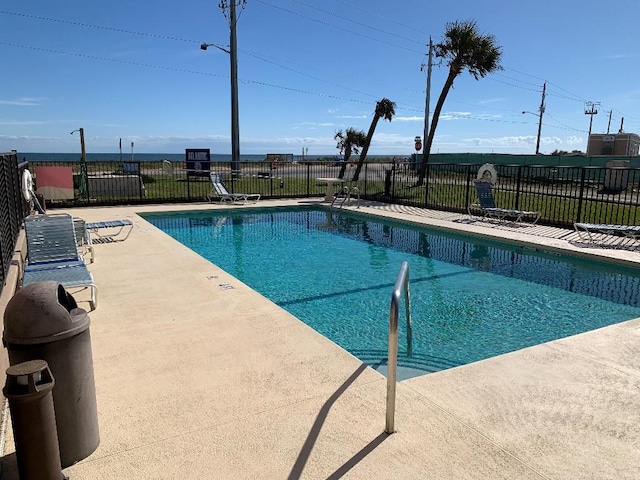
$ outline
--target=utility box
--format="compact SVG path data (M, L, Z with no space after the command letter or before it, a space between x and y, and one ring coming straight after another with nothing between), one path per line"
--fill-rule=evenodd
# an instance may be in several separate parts
M89 326L90 321L86 311L78 307L74 298L57 281L36 282L19 290L9 301L5 310L3 342L8 351L9 360L11 365L39 359L46 361L55 379L53 392L61 465L65 468L85 458L95 451L99 442L95 388Z
M611 160L606 163L606 167L604 183L604 189L606 192L617 193L624 191L628 186L628 182L630 162L626 160Z

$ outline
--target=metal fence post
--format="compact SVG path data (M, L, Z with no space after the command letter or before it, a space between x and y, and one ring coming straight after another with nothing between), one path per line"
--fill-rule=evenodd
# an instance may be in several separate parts
M586 171L585 167L581 167L581 177L579 195L578 199L577 218L575 218L575 222L580 222L582 215L582 210L584 194L585 183Z
M430 182L430 163L427 163L425 174L424 182L425 188L424 207L427 208L428 202L429 180Z
M522 175L522 170L523 166L520 164L517 168L516 185L516 189L515 204L514 209L519 209L520 191Z

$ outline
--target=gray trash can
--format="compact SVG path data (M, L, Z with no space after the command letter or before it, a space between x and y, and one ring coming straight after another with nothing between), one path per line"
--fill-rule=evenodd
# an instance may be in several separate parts
M55 382L47 363L42 360L33 360L8 367L6 374L7 376L3 393L9 402L19 475L21 480L61 480L67 478L62 474L52 393Z
M65 468L85 458L95 451L99 443L96 398L89 325L90 321L86 311L77 307L76 300L57 282L50 281L31 284L18 291L10 300L5 310L3 342L8 351L9 359L11 365L38 359L46 360L55 380L53 395L61 464Z

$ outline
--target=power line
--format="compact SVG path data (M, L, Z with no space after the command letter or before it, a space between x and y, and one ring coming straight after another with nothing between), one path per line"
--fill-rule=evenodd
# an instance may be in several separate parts
M13 12L0 11L0 14L16 16L27 18L77 26L88 28L98 29L120 33L125 33L135 35L183 42L202 43L198 41L163 35L153 34L133 31L116 28L84 23L39 16Z
M364 12L368 14L384 20L388 22L394 23L407 29L410 29L425 36L428 35L426 32L396 21L380 14L375 13L365 9L361 7L345 1L343 0L337 0L338 2L353 8Z
M350 18L338 15L334 12L330 12L319 8L315 6L307 4L299 0L291 0L291 1L320 12L331 16L354 24L360 26L404 40L412 42L423 46L423 42L418 41L393 33L368 25L367 24L350 19ZM255 0L264 4L273 6L261 0Z
M14 12L0 11L0 14L15 16L44 21L54 22L86 28L91 28L114 32L180 42L189 43L200 44L202 40L191 40L173 36L154 34L85 23ZM376 96L342 85L313 76L277 63L266 60L265 57L255 53L238 49L240 51L277 66L309 77L319 81L363 95L370 97L376 97ZM365 35L361 35L353 31L336 26L300 14L268 3L263 0L254 0L262 3L298 16L302 16L318 23L378 42L413 52L413 50L403 47L371 37ZM28 47L11 44L4 44L6 45L15 46L19 48L29 48L33 50L45 51L86 58L110 61L114 62L116 60L81 54L60 52L32 47ZM547 93L547 95L573 101L583 101L580 97L559 86L549 82L550 85L554 85L558 89L566 92L571 96L566 96L555 93ZM143 66L171 71L191 72L191 71L183 69L132 62L122 61L118 62L139 66ZM538 91L524 86L499 80L491 77L486 77L493 81L523 90ZM532 78L539 79L540 77L522 72L513 68L505 67L505 70L509 70L524 76ZM515 78L499 74L495 74L510 80L521 83L524 85L532 85L530 82L520 81ZM244 80L243 83L252 83L268 85L276 88L287 89L288 87L266 84L263 82L255 82ZM313 92L299 91L315 95L331 97L331 96ZM623 114L610 107L614 112L614 116L623 116ZM297 0L291 0L297 3L308 6L310 8L316 8ZM407 106L407 109L421 111L420 108ZM368 13L382 18L386 18L372 12L366 11ZM394 35L394 34L378 29L377 30L385 34ZM631 120L633 123L634 118L630 116L625 116L627 120ZM360 8L346 2L341 2L355 8ZM352 22L370 28L374 28L354 21ZM463 103L451 99L450 103ZM351 22L348 18L334 16ZM209 74L213 76L224 77L224 75ZM192 72L196 74L207 74L200 72ZM345 99L349 101L361 102L350 99ZM391 86L384 84L378 84L387 87ZM298 91L298 89L293 88L292 91ZM577 131L584 131L579 129L573 129ZM476 107L477 105L467 104ZM312 67L306 66L306 68L314 68ZM414 52L422 54L422 52Z
M302 14L267 2L263 0L254 0L257 2L271 7L306 19L329 27L335 29L380 43L397 48L422 55L423 55L423 52L418 51L378 39L367 35L361 34L345 28L340 27L318 19L308 16Z
M26 49L48 53L51 53L95 60L106 61L116 63L163 70L224 78L229 78L229 75L223 75L178 68L154 65L118 59L109 58L77 53L65 52L37 47L14 44L0 41L0 45ZM335 95L313 92L296 88L272 84L266 82L247 79L241 79L241 83L267 86L293 92L301 93L328 98L338 99L355 103L360 103L370 105L369 101L358 100Z
M65 52L51 49L0 42L0 45L62 55L71 56L93 60L104 61L140 67L157 69L161 70L207 76L225 78L229 78L229 75L223 75L178 68L130 61L77 53ZM328 94L279 85L266 82L247 79L239 79L244 84L249 84L272 88L296 93L366 105L370 105L370 101L360 100L336 95ZM476 115L458 115L452 113L449 115L457 120L468 120L499 123L516 124L531 123ZM564 125L564 128L544 123L542 124L546 127L584 132L581 130ZM408 105L402 110L423 113L423 108ZM373 97L375 96L361 92L356 92ZM451 103L464 103L454 101Z
M194 40L171 36L147 33L99 25L53 18L8 11L0 11L0 14L15 16L64 24L86 28L90 28L127 34L180 42L187 43L202 44L201 40ZM555 86L559 89L569 93L573 97L567 97L552 93L548 93L549 96L583 102L585 101L581 99L578 100L578 96L571 93L561 87ZM495 82L504 84L516 88L529 91L538 91L529 88L496 79L492 77L486 77ZM320 22L312 17L304 17L309 19L326 25L335 28L348 32L348 33L358 35L350 30L331 25L325 22ZM505 70L509 70L528 77L539 79L539 77L522 72L505 66ZM297 13L270 4L262 0L255 0L255 1L298 15ZM364 36L365 37L379 42L386 43L391 46L404 49L413 52L413 50L408 49L370 37ZM260 54L238 49L239 51L259 58ZM519 82L517 79L497 73L494 75L501 76L514 81ZM300 4L307 5L297 0L292 0ZM526 82L520 82L529 85L533 85L532 83ZM286 67L273 63L282 68ZM308 69L309 66L300 65ZM297 73L304 74L298 70ZM348 90L350 88L342 86ZM423 52L414 52L422 54ZM380 85L384 87L389 85ZM351 3L347 5L353 6ZM330 84L332 82L324 82ZM311 8L315 8L308 5ZM550 82L548 83L555 85Z

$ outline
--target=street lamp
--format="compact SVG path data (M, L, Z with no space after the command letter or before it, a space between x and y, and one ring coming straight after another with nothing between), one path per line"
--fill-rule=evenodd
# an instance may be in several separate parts
M230 51L222 46L217 44L211 43L202 43L200 47L202 51L203 50L207 50L209 46L210 47L213 47L218 49L230 55Z
M238 118L238 80L237 63L236 8L236 0L232 0L228 5L229 9L230 39L229 51L218 44L212 44L202 43L200 47L204 51L210 46L214 47L227 53L230 55L231 90L231 136L232 146L231 150L232 162L232 177L235 177L240 171L239 119ZM221 6L226 6L226 2L221 2Z
M70 133L72 136L75 132L79 132L80 136L81 148L81 165L80 188L81 195L85 195L87 191L86 189L87 179L86 154L84 132L84 130L81 126L80 128L72 131Z
M541 110L538 114L528 111L522 111L522 114L529 114L534 115L539 117L538 130L537 134L536 149L535 154L537 155L539 154L540 140L541 136L542 116L543 110Z
M76 131L80 133L81 151L81 158L83 163L86 162L85 137L84 139L84 130L81 126L81 128L74 130L69 134L73 135Z

